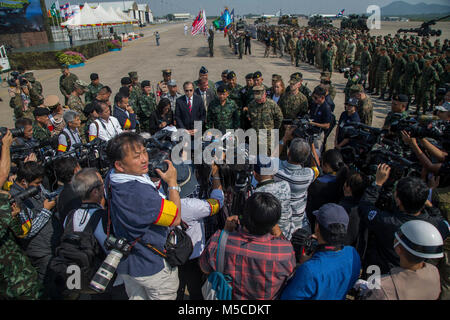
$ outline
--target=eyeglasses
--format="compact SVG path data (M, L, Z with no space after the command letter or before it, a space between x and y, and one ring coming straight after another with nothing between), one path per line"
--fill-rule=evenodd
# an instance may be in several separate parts
M187 89L189 90L183 90L186 92L193 92L195 90L191 89Z

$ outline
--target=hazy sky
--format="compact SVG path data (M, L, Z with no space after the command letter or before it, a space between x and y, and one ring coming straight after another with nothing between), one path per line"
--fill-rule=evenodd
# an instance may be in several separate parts
M345 14L356 13L365 13L368 5L377 5L381 7L390 4L394 0L341 0L337 1L327 0L230 0L150 0L152 1L137 0L137 3L148 3L155 16L162 16L171 13L181 13L188 12L196 15L200 9L205 9L207 16L218 15L223 8L227 5L230 9L234 8L237 15L252 13L261 14L273 14L281 8L282 13L291 14L289 13L304 14L322 13L335 14L340 10L346 8ZM406 0L405 2L415 4L423 2L429 4L438 4L449 5L450 0ZM72 4L83 3L87 1L79 0L59 0L61 5L68 1ZM55 0L46 0L48 9ZM93 2L103 2L102 0L92 1Z

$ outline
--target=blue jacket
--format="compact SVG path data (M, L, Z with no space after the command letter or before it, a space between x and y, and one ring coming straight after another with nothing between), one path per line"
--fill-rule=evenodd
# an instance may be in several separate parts
M113 116L116 117L119 122L121 126L122 130L132 130L136 129L136 114L134 113L130 114L126 111L122 109L115 105L113 111Z

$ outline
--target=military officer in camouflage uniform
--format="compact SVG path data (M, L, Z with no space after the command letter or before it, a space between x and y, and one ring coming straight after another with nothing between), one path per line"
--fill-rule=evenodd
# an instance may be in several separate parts
M138 97L137 109L136 114L138 119L141 132L150 132L150 117L152 113L156 110L156 98L152 91L151 83L147 80L141 82L142 91L142 95Z
M241 116L241 120L240 122L241 128L246 129L250 128L250 123L247 116L246 117L246 113L248 109L248 105L253 97L253 95L251 95L252 89L254 85L253 77L253 73L250 73L245 76L246 82L246 86L242 88L240 92L239 92L241 104L240 106Z
M289 40L287 44L288 51L290 55L291 61L291 65L295 64L294 63L294 57L296 60L296 66L298 66L298 61L296 57L296 49L298 40L296 37L292 36Z
M234 101L239 109L240 111L242 107L241 94L243 87L237 83L237 77L235 72L234 71L230 71L227 75L227 79L228 83L226 87L228 90L229 94L228 98Z
M16 208L12 210L9 203L9 196L6 192L0 191L0 284L0 300L6 299L11 300L37 300L41 298L43 293L42 283L38 280L38 273L25 253L19 246L16 241L16 237L23 237L22 222L18 215L20 209ZM4 181L0 182L3 186Z
M358 103L357 110L361 123L370 126L372 125L373 113L373 105L370 97L365 94L362 84L357 84L350 87L350 97L358 99Z
M50 111L46 108L38 107L33 111L34 119L35 119L32 126L33 128L33 138L39 141L40 142L49 140L52 136L50 131L48 128L49 120L48 115L49 117Z
M206 129L210 129L214 128L220 130L223 134L226 133L226 129L238 129L240 126L240 114L239 109L235 102L228 98L229 92L225 85L220 85L217 90L217 97L209 104L208 109L206 124Z
M137 72L133 71L134 72L129 72L128 74L132 82L132 89L130 93L129 102L130 106L136 111L138 107L138 102L142 93L141 85L138 80L138 77Z
M303 37L304 36L300 36L298 40L296 41L295 52L295 66L298 67L299 65L299 60L303 61L305 60L304 55L304 45L305 41Z
M211 27L208 31L208 39L209 51L210 57L213 57L214 55L214 31Z
M392 100L391 110L386 117L384 122L383 129L390 129L391 124L396 121L407 118L409 116L407 112L406 111L406 107L408 102L408 98L406 95L400 94L401 95L394 96Z
M91 73L90 76L91 83L89 84L87 88L88 90L85 94L85 104L91 103L92 101L96 99L98 93L103 86L104 85L100 83L99 77L97 73Z
M65 105L69 104L68 103L69 98L74 89L74 85L78 78L75 74L71 73L67 65L63 65L61 69L62 73L62 74L59 81L60 90L62 94L65 98Z
M352 38L350 38L348 46L346 52L346 61L347 65L351 65L355 60L356 49L356 45L354 39Z
M298 72L291 74L289 83L290 83L289 89L280 97L279 105L283 115L283 118L288 119L296 119L297 117L306 115L308 112L308 100L306 96L299 90L302 84L302 74Z
M383 100L385 96L387 83L388 79L388 73L389 71L392 67L391 59L389 57L386 52L386 48L381 46L380 51L380 57L378 63L376 72L377 82L377 88L381 91L379 99Z
M250 122L251 128L255 129L258 134L260 129L267 129L267 137L264 137L258 141L260 146L266 143L268 152L272 151L271 148L271 129L278 129L281 127L283 116L281 109L275 102L267 97L265 87L260 85L253 87L254 96L254 100L251 101L248 107L247 117Z
M77 112L80 117L81 123L79 128L79 132L84 132L84 128L87 118L84 113L85 105L80 97L87 92L88 88L88 84L81 80L77 80L74 85L74 89L68 100L67 105L69 109ZM86 142L83 134L82 139L84 143Z
M339 42L338 43L337 62L337 67L340 69L346 67L345 57L348 45L348 40L343 36L341 36L341 38Z

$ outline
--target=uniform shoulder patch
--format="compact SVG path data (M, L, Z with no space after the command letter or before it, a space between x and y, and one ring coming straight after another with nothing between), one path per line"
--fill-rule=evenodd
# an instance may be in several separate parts
M371 221L374 219L378 212L377 210L371 210L368 214L368 220Z

